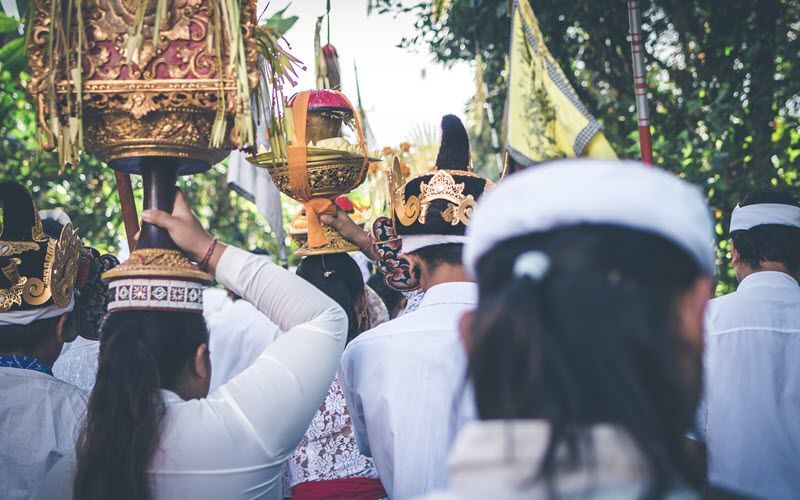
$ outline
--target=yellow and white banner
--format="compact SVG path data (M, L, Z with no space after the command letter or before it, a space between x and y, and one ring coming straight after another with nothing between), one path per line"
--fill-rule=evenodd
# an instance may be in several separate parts
M566 77L547 48L529 0L514 0L509 69L509 83L506 114L506 147L511 157L518 163L526 167L551 159L580 156L613 159L617 156L601 131L602 127L581 103Z

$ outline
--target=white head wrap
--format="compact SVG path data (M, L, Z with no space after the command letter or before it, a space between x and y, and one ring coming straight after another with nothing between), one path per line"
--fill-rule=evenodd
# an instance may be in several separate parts
M800 228L800 207L783 204L775 204L766 203L749 205L743 207L738 205L734 208L731 219L730 232L741 230L748 230L756 226L767 224L783 225L793 227Z
M465 243L467 239L466 236L460 235L441 235L434 234L430 235L408 235L402 236L402 253L410 253L424 247L442 244L455 243Z
M64 309L54 304L25 310L20 310L9 312L0 313L0 326L13 325L27 325L35 321L57 317L63 314L73 311L75 304L75 298L74 294L68 305Z
M514 174L498 183L479 203L467 232L467 241L464 252L464 262L469 274L476 277L476 266L481 257L498 244L513 237L581 224L604 224L620 226L656 234L675 243L692 255L706 273L713 274L715 265L713 224L705 199L699 189L667 172L632 161L608 161L581 159L571 159L548 163Z

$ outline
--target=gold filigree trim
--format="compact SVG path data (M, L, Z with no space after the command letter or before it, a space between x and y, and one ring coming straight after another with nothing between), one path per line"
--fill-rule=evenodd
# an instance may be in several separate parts
M211 275L201 270L196 266L182 253L176 250L159 248L147 248L143 249L135 249L126 262L104 273L101 278L108 280L131 278L156 277L182 279L206 283L211 283L212 279Z
M55 304L60 307L66 307L71 301L75 284L81 248L81 243L76 229L69 222L63 228L55 250L51 273L46 272L45 276L52 275L50 289Z
M39 249L39 244L34 242L24 241L0 241L0 256L5 257L16 255L29 251Z

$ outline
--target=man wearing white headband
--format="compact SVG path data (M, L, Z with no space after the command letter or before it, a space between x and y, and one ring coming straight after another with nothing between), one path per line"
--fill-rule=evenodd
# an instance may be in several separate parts
M348 345L343 356L341 382L348 402L360 451L373 459L384 487L391 498L403 499L420 495L447 484L446 459L451 442L466 415L471 413L469 399L464 398L465 357L457 330L458 317L476 306L477 289L467 276L461 263L464 237L475 203L492 183L472 172L466 129L457 117L448 114L442 121L442 142L436 162L437 169L410 179L394 193L393 224L402 242L402 260L406 261L424 294L417 309L362 334ZM340 227L350 218L336 217L339 223L323 216L323 222L332 224L362 249L371 243L366 234L352 227Z
M705 430L711 483L761 498L796 498L800 490L800 330L800 287L797 280L800 273L800 202L787 192L766 190L750 193L733 211L730 228L730 247L732 262L739 284L736 292L710 301L707 319L706 382L706 409L698 411L700 434Z
M0 182L0 200L3 210L3 225L0 234L0 433L2 440L0 451L0 499L28 499L36 490L48 471L58 459L74 448L79 423L85 411L87 397L81 390L54 377L51 368L61 351L64 343L72 340L77 329L73 312L75 305L74 289L81 247L77 233L68 222L56 234L47 234L29 194L22 185L12 181Z

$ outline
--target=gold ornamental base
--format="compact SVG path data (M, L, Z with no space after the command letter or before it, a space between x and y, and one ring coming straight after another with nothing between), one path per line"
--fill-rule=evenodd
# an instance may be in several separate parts
M322 224L323 232L328 239L328 243L320 247L310 247L307 240L307 233L289 233L293 240L299 244L303 242L301 248L293 254L296 256L301 257L316 255L321 255L339 253L346 253L358 251L360 249L348 241L339 233L335 229L328 225Z
M122 279L141 278L159 278L190 281L208 284L212 283L213 279L211 275L201 270L188 259L184 254L177 250L158 248L144 248L142 249L135 249L124 263L104 273L101 278L112 281Z

